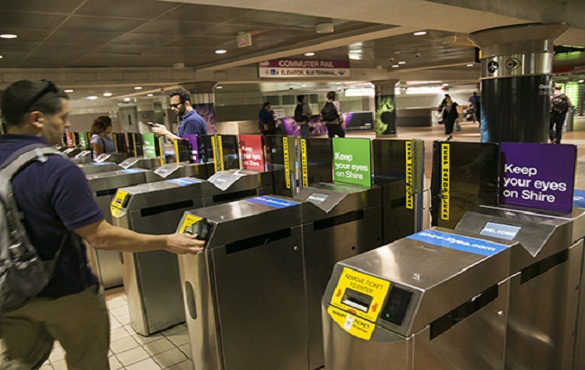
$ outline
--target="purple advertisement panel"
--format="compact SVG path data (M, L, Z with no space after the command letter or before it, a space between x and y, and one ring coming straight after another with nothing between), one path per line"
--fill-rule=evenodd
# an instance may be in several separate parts
M185 134L187 135L183 135L183 139L187 140L191 145L192 149L191 153L193 162L191 163L199 163L199 157L198 146L197 135Z
M501 156L500 183L500 204L513 205L556 212L569 213L572 209L577 147L573 145L558 145L527 143L500 143Z
M215 108L215 104L211 103L207 103L205 104L195 104L195 108L197 113L205 120L207 128L208 134L212 135L217 133L216 127Z

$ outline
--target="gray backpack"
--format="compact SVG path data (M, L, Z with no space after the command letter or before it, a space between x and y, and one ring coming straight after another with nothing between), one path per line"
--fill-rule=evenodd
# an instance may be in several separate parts
M53 148L40 144L32 144L21 149L11 155L0 167L0 314L12 311L23 306L32 298L41 292L49 282L62 248L69 233L64 237L58 250L53 260L47 261L41 260L36 249L31 243L23 222L23 216L18 208L12 192L12 180L13 176L33 161L47 162L47 155L57 154L67 157Z

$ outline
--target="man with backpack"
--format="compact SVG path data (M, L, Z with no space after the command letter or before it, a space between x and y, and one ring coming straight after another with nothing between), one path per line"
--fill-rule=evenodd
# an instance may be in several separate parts
M50 355L55 339L60 342L66 354L67 367L71 370L109 370L108 354L110 335L109 318L102 289L89 268L82 238L87 240L93 248L134 252L160 249L179 254L201 252L204 242L189 236L176 234L162 235L145 235L111 225L107 223L88 186L82 171L67 158L52 152L51 145L58 144L64 131L69 125L69 97L50 81L36 81L22 80L12 84L4 91L1 102L2 117L7 127L7 134L0 136L0 167L6 169L20 160L13 161L16 152L20 159L34 147L35 155L29 163L19 169L8 183L13 196L2 200L3 220L11 207L4 206L13 198L27 238L42 261L54 261L54 266L47 269L48 284L40 287L40 292L17 307L4 308L0 313L0 369L39 369ZM19 249L23 243L13 243L13 234L23 233L22 227L14 231L12 223L0 225L2 243L0 252L0 290L3 300L0 304L4 307L6 297L10 297L10 281L17 292L18 273L10 269L24 256ZM26 284L29 275L20 279Z
M310 117L312 114L311 108L308 104L308 98L304 95L297 95L297 105L294 112L294 118L296 122L300 127L301 131L301 138L307 138L309 134L309 125Z
M563 127L567 112L572 106L568 96L561 92L561 84L554 84L554 92L550 98L550 115L549 138L552 143L557 144L561 143Z
M335 137L336 135L341 138L345 137L345 134L343 126L344 122L342 116L340 113L339 101L335 101L336 94L333 90L327 93L327 97L328 101L326 102L321 110L321 117L322 121L326 123L329 138Z

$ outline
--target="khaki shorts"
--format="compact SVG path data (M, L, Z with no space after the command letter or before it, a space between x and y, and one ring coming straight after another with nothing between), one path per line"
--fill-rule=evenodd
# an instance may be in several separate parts
M108 352L110 331L109 318L102 289L95 285L78 294L61 297L57 299L35 298L22 308L0 316L0 334L1 344L0 369L38 369L49 357L55 340L59 341L66 354L65 359L69 370L109 370Z

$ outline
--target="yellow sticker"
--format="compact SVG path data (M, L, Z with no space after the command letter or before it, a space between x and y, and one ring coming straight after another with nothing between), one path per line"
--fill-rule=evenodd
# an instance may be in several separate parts
M289 156L288 139L287 137L283 137L283 150L284 160L285 180L285 184L287 189L290 189L291 187L290 171Z
M450 220L450 153L450 144L446 143L442 143L441 146L441 197L440 218L443 220Z
M116 218L119 216L120 210L121 209L112 206L110 207L111 215Z
M225 169L224 159L222 141L222 137L221 135L217 135L217 142L219 154L219 158L221 171L224 171Z
M220 167L218 158L216 158L217 154L216 149L216 145L215 136L211 136L212 153L213 153L214 160L214 164L215 172L220 172Z
M122 209L125 200L128 195L127 191L122 190L118 189L120 190L117 190L116 194L112 200L111 205L112 208L115 208Z
M380 312L387 293L390 286L390 282L373 276L358 272L344 266L344 268L332 296L331 301L332 305L352 313L371 322L376 322Z
M405 174L406 196L406 209L414 209L413 183L413 145L412 141L405 141L405 161L406 159L405 168Z
M183 218L179 231L180 234L192 234L192 229L191 231L192 226L201 220L203 218L190 214L186 214Z
M366 340L370 340L375 327L375 324L362 319L356 316L350 314L342 310L336 308L332 306L328 306L327 312L332 319L334 321L344 330L350 334L356 337Z
M307 140L305 139L301 139L301 166L302 182L302 186L307 188L308 184L308 175L307 154Z

